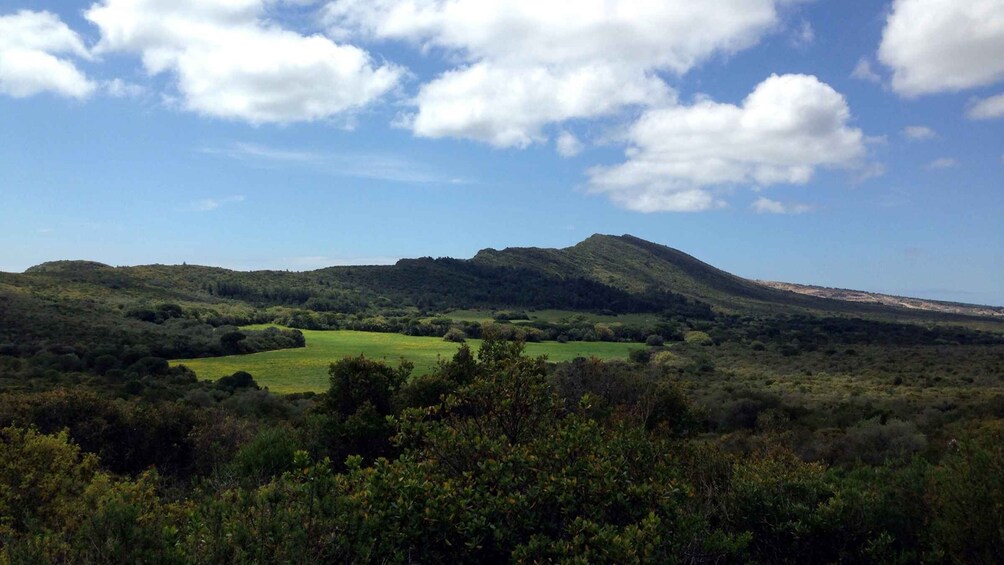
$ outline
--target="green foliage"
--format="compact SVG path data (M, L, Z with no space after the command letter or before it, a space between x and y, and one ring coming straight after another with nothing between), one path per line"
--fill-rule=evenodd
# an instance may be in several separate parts
M393 430L387 418L393 412L395 395L408 378L413 368L411 363L404 361L396 368L361 356L343 359L330 366L330 388L327 395L327 408L332 417L329 442L330 452L338 461L348 455L357 454L372 458L388 454L391 448L389 438Z
M711 337L706 332L700 331L690 331L685 334L684 339L687 343L706 345L710 345L713 341Z
M270 427L262 430L252 439L238 450L229 465L229 473L237 477L242 483L257 485L262 484L290 469L293 464L293 455L297 448L297 439L291 431L282 427Z
M457 328L451 328L444 336L444 340L449 342L458 343L463 343L467 337L465 333L461 329Z
M237 389L248 388L257 390L260 388L251 374L243 371L239 371L231 375L220 379L216 381L216 387L233 392Z
M327 395L329 409L333 412L345 416L352 415L366 404L372 405L378 413L386 415L391 413L391 399L395 392L407 379L414 366L404 361L396 370L381 362L368 359L364 356L348 357L332 364L329 371L331 387Z
M597 236L570 249L485 251L471 261L421 259L384 267L344 267L305 273L237 273L220 269L157 266L117 269L93 263L57 263L0 278L0 563L320 563L489 562L996 563L1004 553L1004 432L1004 368L1000 334L940 324L949 321L975 325L971 319L790 296L720 272L674 250L632 238ZM167 358L219 356L190 362L205 381ZM296 331L249 324L278 322L301 328L367 331ZM282 396L263 390L247 370L273 390L326 392ZM468 337L459 348L443 338ZM403 356L416 363L386 364Z
M68 562L117 564L182 562L175 545L172 509L166 508L156 492L156 473L145 473L135 481L117 481L97 470L97 459L92 455L82 455L65 433L54 436L42 435L33 430L7 428L0 432L0 515L0 562Z
M97 472L97 457L87 454L82 455L79 448L69 442L68 434L63 432L56 436L43 435L33 429L9 428L0 429L0 535L7 536L57 528L67 523L75 523L82 518L73 504L80 499Z
M652 352L647 349L633 349L629 351L629 358L632 362L640 364L647 364L652 358Z
M803 463L792 454L783 452L773 452L742 461L734 467L727 494L723 498L725 523L732 531L751 532L750 553L757 561L775 563L786 561L795 562L817 562L825 560L817 557L821 549L818 542L819 526L815 510L832 495L824 479L824 468L820 465Z
M998 421L977 432L977 436L969 440L959 441L953 440L950 451L939 466L932 474L929 495L933 518L932 530L936 546L944 558L961 563L997 563L1004 555L1004 426Z

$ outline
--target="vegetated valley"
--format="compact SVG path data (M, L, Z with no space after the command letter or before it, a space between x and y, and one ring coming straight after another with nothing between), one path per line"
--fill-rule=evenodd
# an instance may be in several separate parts
M238 272L198 265L117 267L82 261L51 262L0 277L0 563L414 563L467 562L682 563L994 563L1004 561L1004 322L994 311L921 301L906 308L885 300L836 300L817 292L796 293L733 276L672 248L628 236L596 235L570 248L483 250L470 260L415 258L391 266L335 267L307 272Z

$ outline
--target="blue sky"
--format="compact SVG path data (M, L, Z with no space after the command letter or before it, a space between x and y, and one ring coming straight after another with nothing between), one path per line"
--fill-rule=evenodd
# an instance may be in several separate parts
M1004 3L999 0L789 1L773 0L531 2L523 0L104 0L93 3L0 0L0 270L19 271L46 260L84 258L116 265L184 262L242 268L310 269L334 264L391 262L403 256L470 256L483 247L571 245L594 233L631 234L674 247L742 276L1004 306Z

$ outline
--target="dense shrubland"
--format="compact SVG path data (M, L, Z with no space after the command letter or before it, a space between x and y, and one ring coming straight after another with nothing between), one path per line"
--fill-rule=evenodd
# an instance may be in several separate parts
M809 352L794 357L737 344L653 346L646 362L603 362L585 359L555 366L523 354L521 343L502 339L491 325L479 352L463 345L432 374L411 378L409 364L394 367L359 356L334 362L328 393L279 397L259 388L251 375L239 373L212 384L178 368L124 382L77 367L30 387L10 387L0 401L0 561L92 563L431 562L859 562L998 562L1004 554L1004 433L998 348L962 345L932 370L958 363L959 374L924 389L924 383L885 385L886 376L862 377L856 398L828 380L785 385L785 372L802 370L794 363L836 363L831 370L853 369L863 357L882 364L881 352L903 359L903 352L872 345L851 356ZM11 358L0 364L3 384L18 381ZM915 347L920 356L917 367L937 358L937 346ZM777 370L774 378L745 373L753 353L760 371ZM968 375L985 372L996 383L967 383ZM885 386L909 387L907 395L885 395Z
M646 242L599 237L555 253L530 250L486 253L471 261L420 259L386 267L343 267L304 273L243 273L193 266L114 268L92 263L53 263L0 279L0 563L610 562L757 563L994 563L1004 561L1004 337L992 322L885 310L781 295ZM305 329L352 329L449 338L459 349L428 375L363 357L332 359L330 388L324 394L275 395L242 371L211 383L166 359L239 354L305 345L297 329L247 329L257 323ZM582 359L557 365L524 355L522 342L543 341L631 341L636 347L625 361ZM448 315L455 309L482 309L495 323L485 324ZM579 311L565 316L536 316L543 309ZM484 340L478 352L463 344L467 338Z

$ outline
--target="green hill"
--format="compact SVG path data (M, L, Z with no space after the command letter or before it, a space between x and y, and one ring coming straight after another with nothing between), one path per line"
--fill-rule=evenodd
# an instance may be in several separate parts
M902 321L932 320L961 322L972 321L975 317L916 310L880 304L857 303L805 295L769 287L719 269L681 251L629 235L616 236L596 234L571 247L562 249L516 248L482 250L472 259L474 263L499 267L531 269L558 277L580 277L634 293L659 291L675 293L709 304L722 311L736 313L779 314L795 314L799 313L855 315Z
M416 321L458 310L553 310L589 313L605 316L646 313L689 320L710 320L716 313L761 316L796 315L855 317L892 322L944 322L1000 330L1002 323L986 318L824 298L771 288L720 270L678 250L630 236L595 235L566 249L516 248L482 250L473 259L427 258L401 260L396 265L332 267L308 272L263 271L242 272L213 267L155 265L115 267L88 261L56 261L32 267L22 274L0 273L0 345L26 342L69 345L144 343L165 354L185 349L193 356L218 352L213 328L251 323L278 322L305 328L369 329L369 319L383 331L440 331L427 328L414 329ZM295 323L312 317L323 322Z

